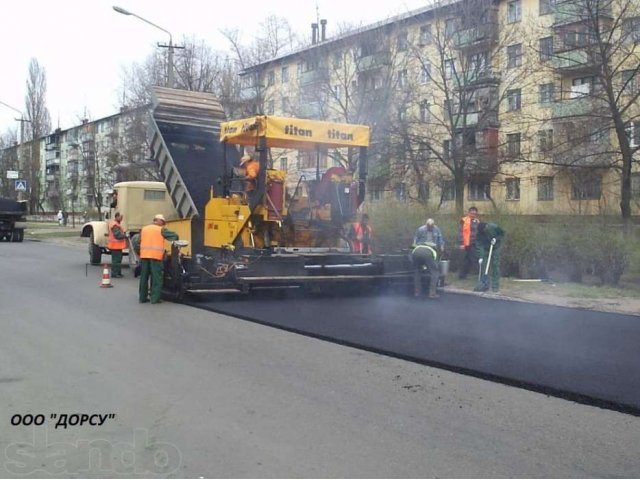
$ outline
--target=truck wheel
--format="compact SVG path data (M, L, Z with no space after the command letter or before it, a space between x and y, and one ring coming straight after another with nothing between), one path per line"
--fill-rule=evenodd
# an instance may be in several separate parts
M95 265L99 265L101 262L102 253L100 247L95 244L94 240L94 236L93 231L91 234L88 248L89 252L89 258L90 264Z
M24 237L24 230L22 229L14 229L11 236L11 241L14 242L22 242Z

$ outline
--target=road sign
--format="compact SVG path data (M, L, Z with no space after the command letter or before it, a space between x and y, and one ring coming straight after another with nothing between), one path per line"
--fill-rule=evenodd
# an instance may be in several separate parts
M26 180L15 180L15 191L24 192L26 192L28 183Z
M19 179L19 172L17 171L7 170L6 174L6 178L9 179Z

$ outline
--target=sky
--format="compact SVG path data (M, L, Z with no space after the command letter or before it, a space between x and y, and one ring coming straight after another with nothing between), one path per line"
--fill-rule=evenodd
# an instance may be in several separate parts
M136 62L142 62L156 47L157 43L167 43L169 35L132 16L125 16L114 11L112 7L117 5L171 32L175 43L185 36L205 40L214 50L228 50L228 44L219 32L223 29L239 29L245 44L249 42L251 33L262 20L272 14L286 18L297 33L310 36L310 24L319 17L327 19L327 39L342 24L366 25L427 5L427 0L399 0L395 2L381 2L373 0L274 0L231 2L204 0L184 0L173 2L161 0L23 0L3 3L0 27L0 43L3 47L0 94L0 135L11 129L17 131L19 113L2 104L7 104L19 111L24 111L29 62L34 57L45 71L47 82L47 102L53 127L68 128L78 124L81 118L97 119L117 113L117 93L123 82L123 70Z

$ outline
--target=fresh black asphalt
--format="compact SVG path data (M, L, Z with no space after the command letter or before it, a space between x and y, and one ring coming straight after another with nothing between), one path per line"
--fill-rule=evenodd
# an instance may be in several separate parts
M448 293L436 300L414 299L401 294L323 297L286 296L262 292L245 297L210 297L193 299L189 303L198 307L318 338L375 352L525 388L584 403L640 415L640 317Z

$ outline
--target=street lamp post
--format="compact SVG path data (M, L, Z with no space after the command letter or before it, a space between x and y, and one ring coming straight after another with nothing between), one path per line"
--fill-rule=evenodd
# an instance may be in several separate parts
M169 35L169 44L167 45L158 43L158 46L164 48L168 48L167 75L167 86L172 88L175 86L174 79L174 49L179 48L185 48L182 46L177 46L172 43L172 34L167 30L132 12L117 6L113 6L112 9L121 14L129 16L133 16L148 24L149 24L161 30Z

